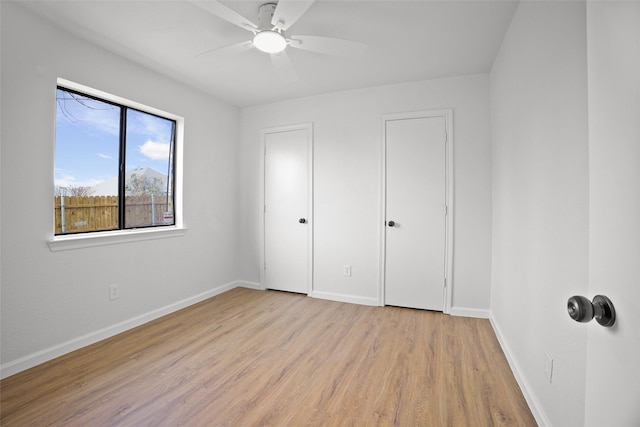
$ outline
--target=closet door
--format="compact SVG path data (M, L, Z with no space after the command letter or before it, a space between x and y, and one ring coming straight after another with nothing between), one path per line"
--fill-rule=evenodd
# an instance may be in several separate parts
M310 290L311 246L310 201L309 146L310 130L306 128L264 132L265 153L264 194L264 284L265 288L308 294Z
M444 311L446 235L446 126L445 117L416 117L403 119L385 120L386 201L384 303L390 305Z

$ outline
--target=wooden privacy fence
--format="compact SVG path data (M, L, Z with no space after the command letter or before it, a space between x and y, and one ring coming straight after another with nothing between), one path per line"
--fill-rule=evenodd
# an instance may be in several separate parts
M55 234L61 234L118 229L118 196L55 196L54 201ZM167 195L145 195L143 196L125 196L125 228L145 227L156 225L165 225L164 216L165 211L173 212L173 205L171 197L167 208Z

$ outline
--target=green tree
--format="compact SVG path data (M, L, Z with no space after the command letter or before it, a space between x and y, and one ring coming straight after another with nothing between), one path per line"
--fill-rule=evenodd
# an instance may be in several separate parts
M151 178L139 175L135 174L131 174L129 182L125 185L126 195L136 196L147 195L160 195L164 194L163 189L162 180L158 178Z

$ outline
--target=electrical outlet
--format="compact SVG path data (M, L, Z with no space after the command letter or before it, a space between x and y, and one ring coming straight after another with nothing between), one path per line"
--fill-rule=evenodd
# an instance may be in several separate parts
M351 265L344 265L343 269L343 273L345 277L351 277Z
M109 292L110 300L113 300L121 298L120 297L119 285L117 284L111 284L109 288Z
M546 353L545 362L545 368L544 373L545 371L545 376L549 383L553 382L552 381L553 371L553 360L550 354Z

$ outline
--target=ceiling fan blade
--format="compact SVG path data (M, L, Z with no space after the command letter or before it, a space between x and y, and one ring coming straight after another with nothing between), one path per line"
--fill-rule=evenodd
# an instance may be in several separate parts
M359 58L363 56L366 49L366 45L362 43L348 40L327 37L317 36L302 36L291 36L289 46L295 48L325 54L353 58Z
M279 53L274 53L270 54L271 61L275 68L280 78L283 83L292 83L298 79L297 73L289 57L284 50Z
M191 3L212 14L244 29L252 32L257 29L257 25L252 22L235 11L215 0L190 0Z
M198 57L209 54L213 54L223 56L227 56L239 54L250 51L254 48L253 42L249 40L234 44L221 47L217 47L212 49L207 50L196 55L195 57Z
M308 9L314 2L316 0L279 0L277 6L273 15L271 23L279 30L286 30L294 24Z

